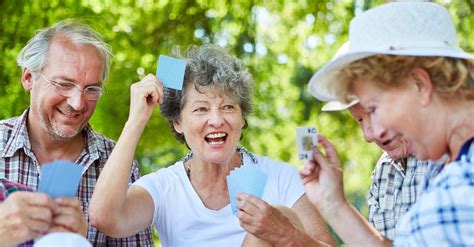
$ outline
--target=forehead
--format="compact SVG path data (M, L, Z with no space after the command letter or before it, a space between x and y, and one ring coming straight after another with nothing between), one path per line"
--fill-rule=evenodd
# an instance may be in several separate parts
M186 95L187 101L191 102L198 101L213 101L218 100L227 101L231 101L235 102L236 101L236 97L230 92L225 91L224 89L216 86L201 86L196 89L195 85L191 85L186 88Z
M91 81L101 81L104 67L103 64L103 59L99 51L95 47L88 45L76 44L68 38L64 36L58 36L53 38L49 46L47 56L47 62L45 69L54 73L59 73L74 77L84 76Z

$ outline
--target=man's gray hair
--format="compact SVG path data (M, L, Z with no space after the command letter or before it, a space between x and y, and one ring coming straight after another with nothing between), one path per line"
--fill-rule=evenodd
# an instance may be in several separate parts
M103 58L103 71L102 80L105 81L109 73L109 62L112 55L112 51L109 45L105 43L99 34L88 26L73 20L65 20L59 22L53 26L48 28L38 30L36 35L28 41L26 45L20 52L17 58L17 62L23 71L26 67L35 74L40 72L47 65L47 54L51 40L58 35L62 35L68 38L76 44L85 45L89 45L95 47Z

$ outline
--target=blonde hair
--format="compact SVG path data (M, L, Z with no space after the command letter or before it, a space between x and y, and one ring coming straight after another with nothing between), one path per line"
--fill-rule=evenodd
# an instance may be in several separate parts
M364 78L373 81L382 87L393 87L401 84L401 79L405 78L413 68L418 67L426 70L430 76L434 87L441 97L445 98L465 100L474 100L474 60L445 57L424 57L406 56L384 55L377 55L353 62L340 71L335 78L342 83L334 83L332 88L338 97L345 102L352 100L354 96L352 90L353 83L360 78Z

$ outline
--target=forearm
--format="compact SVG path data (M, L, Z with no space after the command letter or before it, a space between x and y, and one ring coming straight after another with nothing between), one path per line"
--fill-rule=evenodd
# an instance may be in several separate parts
M292 232L292 234L287 235L287 236L282 243L274 245L277 246L299 246L316 247L320 247L335 246L335 243L326 243L322 241L314 239L303 230L295 227L295 228Z
M138 142L144 127L137 126L132 123L127 122L116 145L107 161L103 170L102 170L94 190L89 209L89 214L92 224L100 230L105 231L114 225L119 225L120 220L126 220L126 214L125 205L128 187L129 178L134 155Z
M345 202L335 205L328 209L320 209L320 212L329 224L346 245L351 246L391 246L391 241L382 236L374 227L370 225L366 219L351 205L346 200Z

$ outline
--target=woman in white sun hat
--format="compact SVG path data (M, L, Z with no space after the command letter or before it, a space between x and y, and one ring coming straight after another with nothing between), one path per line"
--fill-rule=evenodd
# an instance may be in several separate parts
M309 89L314 96L323 101L339 100L347 102L356 99L369 112L373 129L375 135L393 139L401 137L408 141L409 151L422 160L433 160L448 159L444 165L433 166L428 174L424 190L418 200L402 218L397 226L394 245L406 246L474 246L474 56L463 51L458 45L455 28L446 9L435 4L426 2L394 2L369 10L353 19L350 25L349 46L347 52L331 61L315 74L309 83ZM347 202L343 192L342 175L335 148L321 135L320 143L325 151L323 155L316 147L313 151L313 160L307 162L300 172L308 197L346 244L368 246L389 245L393 243L381 235Z

